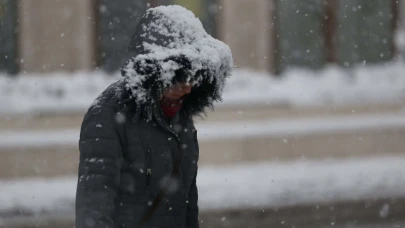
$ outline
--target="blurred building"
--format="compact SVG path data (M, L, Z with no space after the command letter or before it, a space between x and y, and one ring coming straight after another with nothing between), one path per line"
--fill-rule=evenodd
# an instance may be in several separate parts
M328 63L336 63L347 67L357 63L374 63L392 60L398 53L394 41L394 36L400 22L400 16L405 4L403 0L227 0L86 0L0 0L0 71L6 71L10 73L28 72L72 71L99 68L109 72L117 71L123 62L125 52L138 20L148 7L171 4L180 4L193 11L201 20L209 33L229 44L234 54L235 64L239 67L245 67L273 72L279 72L290 66L298 66L319 68Z

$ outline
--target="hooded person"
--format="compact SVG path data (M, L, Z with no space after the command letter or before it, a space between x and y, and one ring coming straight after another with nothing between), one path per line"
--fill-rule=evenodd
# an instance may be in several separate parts
M141 19L128 49L129 58L121 68L122 78L108 87L94 102L85 115L81 129L79 145L80 153L79 174L76 197L76 228L152 227L165 228L199 228L198 216L199 212L196 180L199 149L196 130L192 118L204 114L206 108L212 108L214 102L220 101L225 82L233 67L232 55L229 46L207 34L199 20L191 12L180 6L161 6L148 9Z

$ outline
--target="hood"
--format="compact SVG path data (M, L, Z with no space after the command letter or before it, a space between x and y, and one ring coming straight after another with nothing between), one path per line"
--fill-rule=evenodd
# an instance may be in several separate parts
M191 116L199 115L208 107L213 107L213 103L221 100L222 93L226 79L230 76L233 68L233 61L230 48L222 42L210 36L204 29L199 19L190 11L180 6L161 6L154 8L148 9L140 21L134 34L128 50L129 58L122 67L121 72L125 81L125 86L138 107L150 107L159 101L163 90L179 81L192 83L193 87L191 93L184 98L182 111Z

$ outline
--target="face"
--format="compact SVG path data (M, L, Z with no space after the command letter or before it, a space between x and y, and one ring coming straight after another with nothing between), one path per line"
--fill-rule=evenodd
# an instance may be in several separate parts
M173 86L174 87L168 88L166 89L163 94L163 97L167 99L173 100L177 100L186 95L190 93L192 88L192 85L188 83L178 83Z

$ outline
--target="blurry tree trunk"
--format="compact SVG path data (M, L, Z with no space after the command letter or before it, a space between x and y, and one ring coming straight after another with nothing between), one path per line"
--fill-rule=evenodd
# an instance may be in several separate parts
M272 51L269 52L273 54L273 56L274 57L270 58L272 67L272 71L276 76L280 76L281 71L280 62L280 46L279 48L280 42L280 36L278 32L278 17L277 13L278 7L278 0L273 0L273 5L271 15L273 15L272 22L272 37L271 35L272 41Z
M337 15L336 10L337 12L338 8L337 0L325 0L323 1L324 9L324 20L323 27L324 39L325 61L327 63L334 63L337 61L336 52L337 19Z
M400 0L391 0L391 24L392 28L391 29L393 34L391 42L391 49L392 57L395 58L396 58L399 53L397 51L395 43L395 38L398 27L399 21L399 8Z
M4 71L8 73L15 74L18 72L18 62L17 58L18 44L18 17L18 5L16 1L12 1L0 0L0 62L0 72Z

